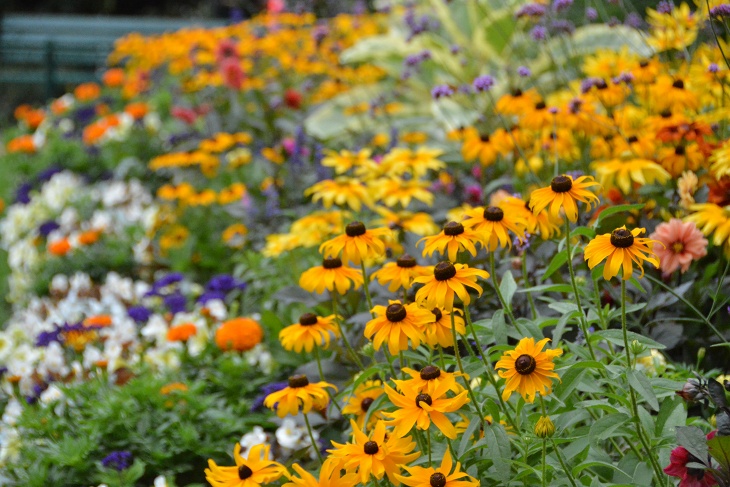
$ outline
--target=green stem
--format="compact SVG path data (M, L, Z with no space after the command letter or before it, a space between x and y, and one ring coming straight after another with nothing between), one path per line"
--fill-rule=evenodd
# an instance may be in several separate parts
M364 260L361 259L361 269L363 276L363 285L366 298L368 305L368 309L374 319L375 315L373 311L373 306L371 297L369 289L369 277L366 272Z
M332 293L332 305L334 318L346 348L353 361L357 364L361 371L364 371L364 367L360 359L355 351L350 344L340 320L337 310L337 301L336 297L334 293Z
M579 322L592 360L596 361L596 356L589 338L587 322L586 321L585 314L582 307L579 293L575 277L572 260L572 252L570 244L570 222L566 217L565 223L567 260L571 282L580 318Z
M432 465L432 459L431 438L430 426L427 431L427 443L428 455L429 467L433 466Z
M573 477L572 473L568 468L562 456L562 453L555 441L551 436L550 440L557 457L569 481L573 487L578 487L574 478Z
M512 310L508 303L506 303L500 289L500 286L496 276L496 268L494 256L494 252L489 252L489 259L491 272L491 276L495 290L502 307L512 323L523 336L527 335L521 330L517 323L516 319L513 314Z
M543 437L542 444L542 477L541 481L542 487L546 487L547 485L546 473L547 469L546 461L547 439Z
M529 288L530 286L528 277L526 257L526 252L523 252L521 258L521 265L523 277L523 281L525 288ZM535 303L531 293L527 291L527 297L531 310L533 320L537 319L537 313Z
M321 381L325 381L324 377L319 350L319 347L315 345L314 350L314 354L316 361L320 378ZM341 408L336 399L334 394L330 388L325 388L329 396L331 401L341 414Z
M651 447L644 434L644 430L638 412L638 405L634 389L629 382L629 389L632 408L633 420L636 424L637 431L637 435L648 457L658 481L661 486L665 486L664 479L664 474L657 460L653 454ZM624 345L624 349L626 357L627 377L632 371L632 364L627 332L626 307L626 281L621 278L621 321Z
M464 382L470 398L479 416L483 430L486 426L484 416L474 393L471 387L469 379L464 370L459 351L455 326L454 309L452 309L450 314L451 320L451 329L452 333L454 354L456 358L457 364L459 371L462 375L462 379Z
M323 463L323 459L320 452L315 439L313 433L307 414L303 414L305 423L311 440L312 447L315 451L319 460L321 466Z

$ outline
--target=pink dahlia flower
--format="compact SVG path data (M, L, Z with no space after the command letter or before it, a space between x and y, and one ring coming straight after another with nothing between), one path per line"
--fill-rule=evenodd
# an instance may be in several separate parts
M708 242L693 222L683 222L678 219L673 219L668 222L659 224L649 238L657 240L652 251L659 257L661 272L666 276L681 268L682 273L687 271L692 261L697 260L706 255Z

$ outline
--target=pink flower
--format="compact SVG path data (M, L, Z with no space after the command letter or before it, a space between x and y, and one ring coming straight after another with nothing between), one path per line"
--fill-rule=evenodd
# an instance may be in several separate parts
M702 463L702 461L698 459L691 454L682 446L678 446L670 453L670 465L664 468L664 472L668 475L680 478L679 487L710 487L717 484L717 482L708 470L697 468L688 468L687 464L691 462ZM715 433L714 431L705 436L709 440L714 437Z
M171 115L176 118L188 124L193 124L195 121L198 115L193 109L177 106L171 108Z
M284 1L282 0L268 0L267 5L267 11L275 14L279 13L283 11L285 7Z
M671 274L681 267L682 274L687 271L692 261L697 260L706 255L708 242L693 222L683 222L678 219L673 219L666 223L661 223L649 237L659 242L654 244L653 252L660 258L660 268L664 276Z
M239 56L236 40L229 38L227 38L220 41L215 51L216 61L219 65L223 60L230 58L238 58Z
M219 67L224 83L226 86L235 90L240 90L242 86L244 75L243 71L237 58L226 58L221 62Z

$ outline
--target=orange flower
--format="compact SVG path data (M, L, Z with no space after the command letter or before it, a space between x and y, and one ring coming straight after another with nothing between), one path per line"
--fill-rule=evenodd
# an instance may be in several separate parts
M48 244L48 250L52 255L59 256L63 256L67 254L71 250L71 246L67 238L63 238L54 242Z
M90 245L98 241L100 234L99 230L89 230L78 235L78 241L80 245Z
M136 120L143 118L148 112L149 108L147 104L143 102L134 102L136 103L131 103L127 105L124 109L125 113L129 114L131 116Z
M106 327L111 326L112 322L111 316L107 315L95 315L86 318L83 322L83 326L89 328L102 328Z
M236 318L225 322L220 326L216 332L215 339L217 346L222 350L227 351L231 350L240 351L246 351L250 350L263 340L263 330L259 323L249 318Z
M9 141L7 145L7 149L9 153L17 153L19 152L28 154L32 154L36 152L35 144L31 135L21 135Z
M170 328L167 333L167 340L171 342L180 341L186 341L197 334L197 329L195 325L191 323L186 323L181 325L175 326Z
M105 71L102 77L102 81L105 86L112 88L116 88L121 86L124 82L125 75L123 70L119 68L112 68Z
M78 85L74 91L74 95L77 100L84 102L92 101L96 99L100 96L101 90L98 84L92 82L90 83L85 83Z
M161 395L167 395L173 392L177 391L184 392L188 390L188 388L185 384L178 382L174 382L161 387L160 392Z

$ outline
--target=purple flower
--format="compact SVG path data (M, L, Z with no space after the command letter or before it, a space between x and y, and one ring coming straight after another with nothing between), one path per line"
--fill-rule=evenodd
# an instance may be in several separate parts
M637 13L633 12L632 12L627 15L627 16L624 23L628 26L632 28L639 29L642 25L643 23L641 18Z
M560 12L569 8L573 4L573 0L554 0L553 4L553 8L556 12Z
M585 13L587 20L592 21L596 20L598 18L598 14L595 8L591 7L587 7Z
M255 412L259 411L263 408L263 404L266 397L270 394L281 390L288 386L288 381L284 381L280 382L275 382L268 384L264 385L261 389L261 394L255 397L250 408L250 412Z
M50 331L46 331L42 332L37 335L36 340L35 347L46 347L53 342L61 342L60 330L57 326L54 330Z
M494 85L495 81L493 77L489 75L482 75L475 78L472 84L475 90L479 92L489 91Z
M116 470L120 472L127 469L131 466L133 460L133 456L131 452L125 451L113 451L101 461L102 465L106 468L112 469Z
M606 24L610 27L615 27L621 24L618 18L614 16L615 17L611 17Z
M674 8L674 4L667 0L663 0L658 3L656 10L660 13L663 14L668 14L672 12Z
M516 18L529 17L539 17L543 16L546 12L546 8L544 5L536 3L530 3L520 8L515 14Z
M622 72L619 76L612 78L612 82L617 85L623 82L624 83L629 84L633 82L634 80L634 75L628 72Z
M206 291L198 297L197 302L204 305L209 301L214 300L221 300L221 301L225 300L226 294L222 292L218 291Z
M719 66L715 63L711 63L708 67L708 72L713 73L717 73L719 70Z
M530 248L530 242L531 234L525 231L525 239L521 240L517 237L515 237L513 243L516 249L519 253L523 253Z
M185 296L178 292L176 292L163 298L163 302L170 312L174 314L185 311L187 306L187 300Z
M572 35L575 30L575 25L571 21L559 19L552 22L550 27L553 33L562 34Z
M606 82L601 78L594 77L590 77L585 79L581 82L581 92L585 94L590 91L594 87L601 89L605 89L607 86Z
M152 286L156 288L161 288L169 286L169 285L177 283L183 280L184 278L183 274L178 272L174 272L164 276L156 281Z
M128 308L127 312L129 317L133 319L138 324L142 323L146 323L149 319L153 313L149 309L144 306L133 306Z
M524 66L518 66L517 71L518 75L522 77L528 77L531 75L531 71L528 67Z
M57 164L53 164L36 175L36 179L39 183L43 183L48 181L55 175L62 172L63 168Z
M717 6L710 9L710 16L717 17L725 17L730 16L730 4L722 4Z
M33 187L30 183L24 182L19 185L16 191L15 198L15 203L24 205L29 204L31 200L30 193Z
M530 33L531 38L536 41L541 41L546 39L547 35L547 30L544 26L538 25L534 27L533 28Z
M53 220L50 220L43 223L38 227L38 231L41 236L46 237L51 233L61 227L59 224Z
M242 290L246 288L246 283L240 281L231 275L227 274L218 274L220 275L213 276L205 286L206 290L227 293L235 289L240 289Z
M454 90L450 86L446 85L437 85L432 89L431 94L432 98L437 99L444 97L449 97L454 94Z

